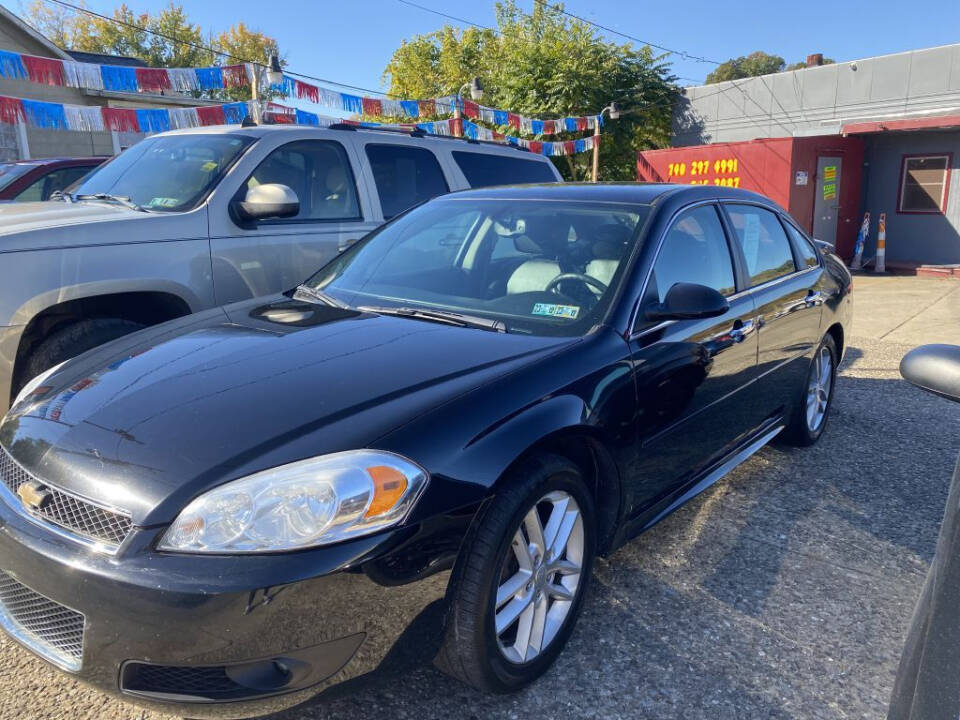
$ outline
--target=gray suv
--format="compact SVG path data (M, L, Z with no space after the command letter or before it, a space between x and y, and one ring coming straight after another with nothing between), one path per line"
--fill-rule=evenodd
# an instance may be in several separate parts
M104 165L54 202L0 205L0 414L26 381L66 359L137 329L211 307L294 288L354 241L414 204L449 191L490 185L560 181L558 172L548 159L504 146L339 125L328 128L288 126L214 127L168 132L146 139Z

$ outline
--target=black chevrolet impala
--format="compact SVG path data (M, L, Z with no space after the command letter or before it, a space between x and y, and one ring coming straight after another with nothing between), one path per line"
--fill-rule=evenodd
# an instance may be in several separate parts
M837 258L820 251L779 207L759 195L726 188L661 185L555 185L497 188L452 194L423 204L375 231L293 291L194 315L130 335L59 366L27 384L0 429L0 622L8 634L62 670L123 698L194 716L250 716L291 706L346 680L433 659L442 670L484 691L512 691L542 675L564 647L582 607L593 561L653 525L778 436L796 444L811 445L824 431L852 308L850 275Z

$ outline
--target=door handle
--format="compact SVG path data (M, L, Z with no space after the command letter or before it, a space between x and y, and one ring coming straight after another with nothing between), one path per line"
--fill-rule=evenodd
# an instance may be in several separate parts
M820 305L824 302L825 297L823 293L819 291L810 290L805 299L805 305L808 307L814 307Z
M729 335L734 342L739 343L743 342L749 334L753 332L755 328L754 320L748 320L745 322L737 320L733 328L729 333Z

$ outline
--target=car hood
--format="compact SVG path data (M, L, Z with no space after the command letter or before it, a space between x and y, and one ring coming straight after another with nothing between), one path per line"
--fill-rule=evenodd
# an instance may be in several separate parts
M205 208L186 213L141 212L105 202L95 201L70 202L48 201L44 202L26 202L0 203L0 252L10 251L47 249L113 242L145 241L186 238L206 233Z
M498 333L303 303L280 296L241 303L157 326L105 345L63 365L10 411L0 428L0 443L28 472L45 481L94 500L130 511L137 525L168 523L194 495L227 480L310 456L368 446L386 433L434 407L540 357L572 340Z

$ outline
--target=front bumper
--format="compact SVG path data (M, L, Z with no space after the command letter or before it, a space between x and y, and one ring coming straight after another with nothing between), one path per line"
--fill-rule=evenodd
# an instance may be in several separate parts
M441 635L439 626L449 571L426 573L418 549L429 535L435 545L436 529L406 529L317 550L277 555L231 557L174 555L151 552L160 529L136 529L116 556L100 554L51 532L0 501L0 571L34 593L83 615L82 655L74 675L101 690L140 704L195 717L247 717L282 710L311 698L330 686L389 665L388 658L428 655Z

